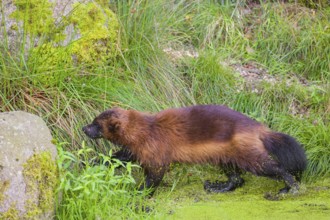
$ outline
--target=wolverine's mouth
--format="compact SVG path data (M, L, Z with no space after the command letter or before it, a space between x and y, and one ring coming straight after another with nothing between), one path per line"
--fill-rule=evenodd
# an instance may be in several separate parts
M82 128L83 131L89 138L94 139L102 138L103 137L101 132L100 131L100 126L92 124L85 126Z

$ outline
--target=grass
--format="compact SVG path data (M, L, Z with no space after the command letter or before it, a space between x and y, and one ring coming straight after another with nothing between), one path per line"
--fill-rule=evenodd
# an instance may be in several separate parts
M330 114L330 86L329 29L328 24L330 9L327 4L309 8L302 4L267 2L255 4L227 1L111 1L110 7L116 14L120 25L117 56L104 62L98 62L93 66L82 63L71 63L72 58L67 47L56 45L48 30L42 35L33 34L36 44L34 49L22 44L33 41L27 30L20 37L21 41L11 41L6 24L0 27L0 34L5 40L0 43L0 111L24 110L40 115L51 129L54 138L59 143L68 143L58 147L60 154L58 162L61 172L61 184L59 190L63 197L57 208L57 219L106 219L120 214L123 218L166 218L172 206L186 204L175 201L176 193L180 193L185 197L190 197L189 189L182 187L182 182L201 182L218 171L208 166L196 166L174 165L171 173L166 176L164 186L158 190L154 199L146 199L138 193L132 175L138 180L143 177L138 167L113 161L113 166L107 169L104 165L94 166L88 162L96 156L110 160L109 149L117 149L106 141L92 142L82 134L81 127L89 122L100 112L112 106L155 112L165 108L207 103L224 104L270 126L274 130L290 134L298 139L306 150L309 161L303 180L308 187L313 188L317 179L327 178L330 170L329 132ZM226 210L232 203L231 196L210 196L203 193L201 187L193 189L201 193L201 198L206 207L210 204L209 200L228 200L220 210ZM252 81L247 80L243 74L235 71L233 66L252 65L259 69L267 69L265 73L260 71L253 75ZM256 191L249 191L240 199L253 201ZM259 200L255 203L268 210L270 204ZM307 189L307 195L320 196L315 192ZM140 211L147 206L153 209L148 213ZM54 29L56 34L65 29L61 26ZM115 166L120 166L120 172L114 171ZM65 16L59 24L65 26ZM256 186L247 184L247 188L252 189ZM84 141L89 148L81 146ZM198 54L192 57L187 52ZM86 163L85 167L80 166L82 162ZM1 10L3 18L5 13Z

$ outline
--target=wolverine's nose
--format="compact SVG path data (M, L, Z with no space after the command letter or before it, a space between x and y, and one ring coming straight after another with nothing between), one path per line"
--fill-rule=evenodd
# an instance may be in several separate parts
M91 136L92 131L91 133L91 127L87 125L88 126L84 126L82 129L84 133L88 136Z
M83 132L89 137L93 139L101 138L102 136L101 132L100 131L99 126L91 124L89 125L87 125L82 128Z
M85 125L82 129L85 134L87 134L88 130L88 127L86 126Z

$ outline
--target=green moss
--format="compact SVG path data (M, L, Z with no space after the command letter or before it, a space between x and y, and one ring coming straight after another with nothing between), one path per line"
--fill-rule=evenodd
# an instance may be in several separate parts
M29 198L26 202L25 208L28 212L24 215L23 219L35 219L43 213L47 213L52 212L55 206L55 190L57 186L58 182L58 170L54 160L52 160L50 152L43 152L39 154L35 154L30 158L27 161L23 166L23 175L25 180L26 186L26 193ZM14 202L9 209L5 212L0 214L0 219L9 219L13 220L21 218ZM0 183L0 204L4 198L4 192L9 186L9 182L5 181Z
M109 9L100 6L94 3L89 3L85 4L79 3L74 4L75 9L69 19L70 23L74 24L75 28L80 32L81 38L76 41L72 43L72 52L76 57L78 62L83 62L89 64L93 64L97 63L106 62L112 59L117 56L117 43L119 24L117 19L114 13Z
M30 200L28 201L27 202L27 203L25 207L27 211L25 215L24 216L25 219L37 219L42 213L42 209L37 205ZM47 211L49 211L48 209Z
M5 212L4 213L0 213L0 219L7 220L18 220L20 219L18 211L16 208L15 204L12 204L10 208Z
M53 4L46 0L41 0L21 1L15 0L14 3L17 8L11 15L13 18L22 23L24 40L29 40L32 46L28 53L28 60L27 64L30 70L33 74L33 82L44 84L48 86L56 86L72 76L73 72L69 71L73 66L82 64L91 67L105 62L109 64L118 54L118 36L119 24L116 16L106 5L105 1L99 1L99 4L92 2L86 4L82 3L76 3L72 5L73 11L67 16L63 16L57 19L62 21L56 23L53 14ZM74 27L74 31L73 36L79 36L79 38L73 41L68 44L65 40L66 36L64 31L68 26L70 28Z
M14 4L17 8L17 10L13 12L11 16L17 20L23 22L23 27L24 33L26 33L39 36L43 34L48 34L54 31L55 24L51 9L52 5L48 0L29 0L31 1L13 0Z
M25 164L23 174L25 179L26 185L26 192L31 195L31 199L26 202L26 208L27 212L25 218L29 219L33 219L42 213L48 212L52 212L54 208L55 203L55 190L58 183L58 171L55 162L53 161L49 152L45 152L33 155ZM38 198L33 198L34 194L38 194Z
M74 73L65 70L72 67L72 59L69 48L62 46L56 46L53 42L49 42L41 45L37 47L31 49L29 55L29 64L31 67L37 74L34 78L36 82L44 84L50 86L56 86L59 82L63 82Z

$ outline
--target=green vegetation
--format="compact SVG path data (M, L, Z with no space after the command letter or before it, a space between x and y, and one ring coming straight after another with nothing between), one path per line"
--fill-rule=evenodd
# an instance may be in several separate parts
M330 7L327 1L289 1L285 3L273 1L167 1L163 0L147 1L99 1L92 3L73 5L71 12L54 19L52 12L54 5L45 0L14 1L17 9L8 19L16 19L17 23L11 26L11 31L20 30L18 39L13 40L6 27L4 17L5 4L1 3L1 17L0 34L4 40L0 42L0 111L23 110L41 115L52 130L53 137L58 141L59 151L58 165L60 172L59 201L56 207L56 218L61 219L107 219L115 217L134 219L158 218L181 218L200 213L210 213L220 207L217 213L225 219L238 219L236 207L246 213L246 220L258 214L261 219L275 209L284 209L284 214L274 213L284 218L291 218L294 212L299 216L313 216L319 210L319 219L329 212L330 201L324 195L329 192L330 152L330 34ZM270 190L275 192L279 183L247 175L247 184L236 192L223 195L206 194L202 188L202 182L207 179L222 178L221 172L208 166L188 166L175 164L153 199L146 199L135 190L142 177L140 169L130 164L124 164L110 159L109 149L115 147L103 141L95 142L86 139L80 128L91 121L96 114L112 106L118 106L153 112L166 108L207 103L224 104L269 125L272 129L293 135L303 144L309 159L308 170L304 173L302 194L296 198L288 196L276 201L266 201L262 196ZM103 165L93 166L91 159L101 158L101 163L111 162L110 168ZM71 26L78 38L66 33ZM197 199L201 205L196 206L192 199ZM84 140L89 148L80 146ZM198 206L199 213L190 212Z
M116 57L118 53L117 47L120 46L117 44L118 36L118 31L119 25L115 14L110 10L94 3L87 3L86 5L78 3L74 4L75 9L71 15L69 20L78 30L82 37L72 43L72 53L76 56L77 62L81 63L85 63L90 66L92 66L99 62L105 65Z
M19 220L19 216L20 218L18 211L15 206L14 204L5 212L0 214L1 219L15 220Z
M30 199L26 203L26 209L28 210L24 218L29 219L34 219L40 217L44 213L53 214L53 208L55 204L55 199L56 195L54 190L58 184L58 172L57 167L49 152L45 152L33 155L24 165L23 175L25 180L26 186L26 192ZM34 196L31 196L38 192L38 198L34 198Z
M183 185L184 194L176 190L170 195L176 201L176 208L171 207L167 207L167 211L171 213L167 219L259 219L304 219L315 218L324 220L328 218L330 210L330 201L328 197L329 190L328 189L330 182L323 182L317 181L312 185L307 185L303 184L300 191L300 194L296 196L288 195L277 198L275 201L265 200L266 195L273 194L284 185L262 177L254 177L249 175L245 175L247 182L243 187L234 192L219 195L215 194L208 194L202 191L201 182L191 179L189 185Z
M35 154L29 158L23 166L23 172L24 182L26 183L25 190L28 199L25 201L25 205L24 207L27 211L23 216L17 208L16 203L12 203L9 209L2 213L0 213L0 219L29 219L48 218L54 214L54 210L56 194L55 190L58 185L58 170L54 160L49 152L43 152L39 154ZM11 182L5 181L0 183L0 204L2 204L5 197L4 193L8 188Z
M59 187L60 193L59 203L56 211L58 219L92 219L99 218L103 219L107 216L111 217L122 216L126 216L130 218L134 218L146 216L146 212L143 212L144 194L135 189L136 183L132 175L132 169L139 166L130 163L124 164L120 161L116 160L111 160L111 152L107 155L97 153L83 144L82 149L76 152L72 153L65 151L59 145L59 156L58 165L60 169L60 177L61 181ZM101 157L100 165L95 165L88 160L94 157ZM109 163L109 167L105 165ZM74 215L72 212L74 209Z

